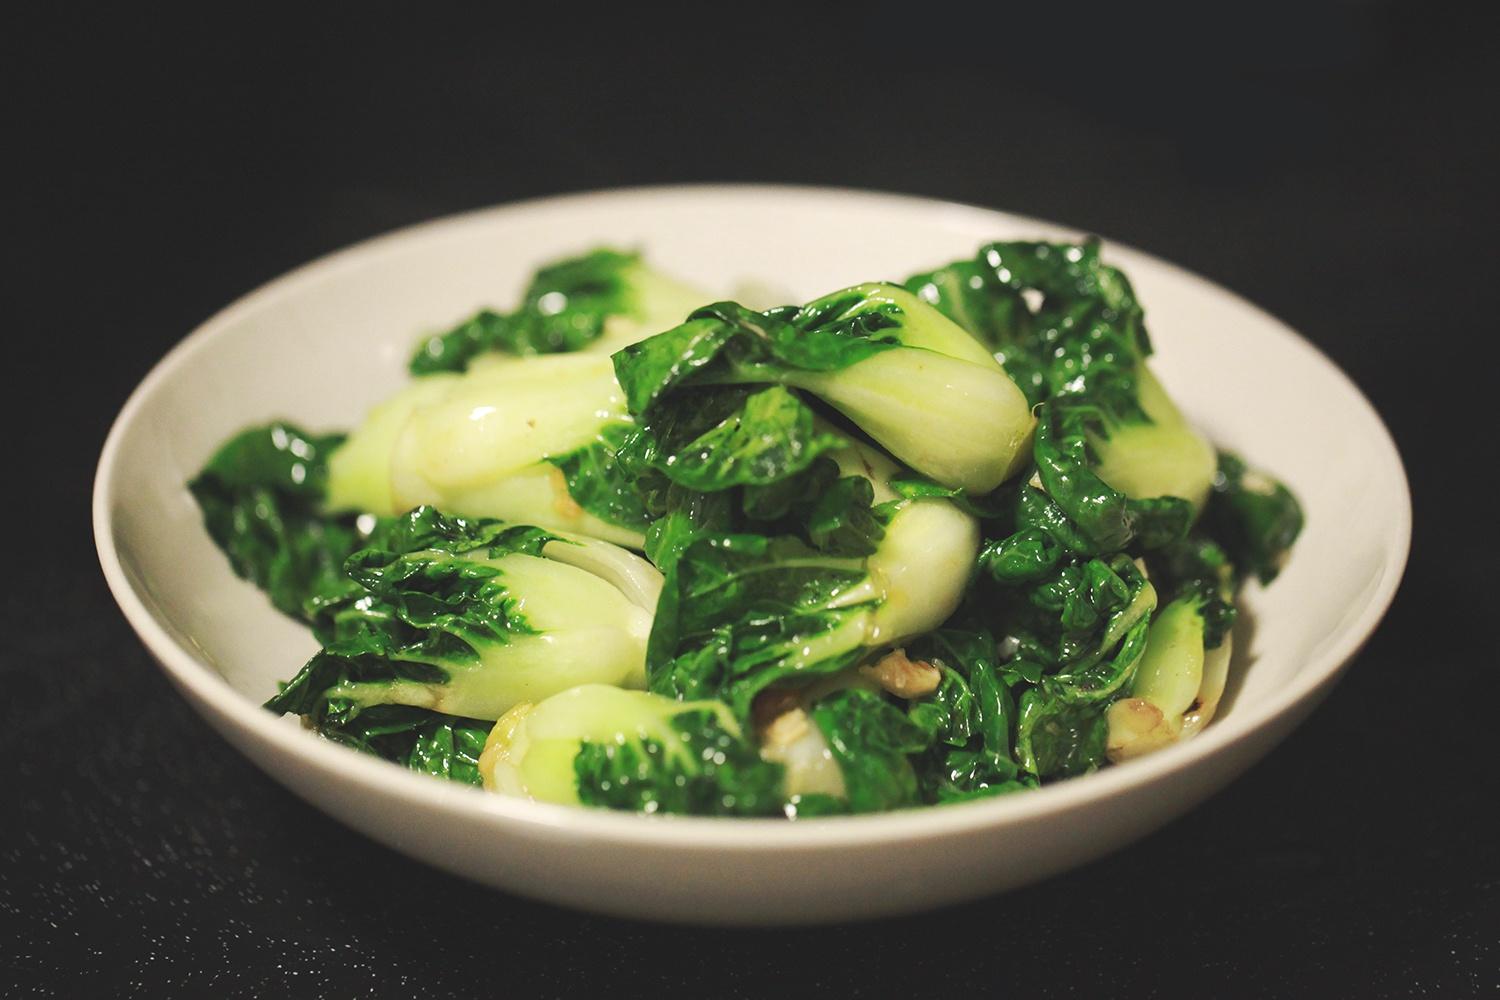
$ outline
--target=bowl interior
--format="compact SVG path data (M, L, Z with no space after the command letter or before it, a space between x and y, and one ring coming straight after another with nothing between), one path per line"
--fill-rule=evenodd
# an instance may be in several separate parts
M446 327L482 305L509 306L536 264L601 243L642 248L654 263L723 297L749 279L799 301L860 280L893 279L972 252L993 239L1077 236L1048 224L974 208L893 196L782 188L702 188L614 192L511 206L416 227L323 259L259 290L212 319L161 364L132 399L114 432L97 487L102 549L111 548L140 607L198 663L219 675L252 706L270 696L316 647L306 630L275 612L255 588L237 579L204 531L185 482L226 436L247 424L282 416L315 430L348 427L404 381L404 362L419 334ZM1305 505L1308 528L1275 586L1249 594L1250 621L1240 631L1230 699L1215 727L1250 725L1256 710L1308 669L1335 670L1326 653L1350 642L1350 631L1372 627L1404 564L1410 526L1406 483L1394 446L1369 404L1332 364L1274 319L1214 285L1129 248L1106 244L1106 258L1124 268L1136 287L1156 346L1155 368L1187 413L1214 439L1286 480Z

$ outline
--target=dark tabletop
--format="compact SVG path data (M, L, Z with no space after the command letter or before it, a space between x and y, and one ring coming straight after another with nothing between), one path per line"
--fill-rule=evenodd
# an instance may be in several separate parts
M1496 332L1494 27L1385 5L1352 3L1210 15L1217 5L1152 24L1071 5L1054 15L986 20L932 3L843 8L816 20L761 9L744 24L653 26L637 12L437 21L371 7L340 20L279 19L258 7L200 26L138 9L108 24L76 15L8 28L6 160L26 175L7 186L6 541L0 708L0 994L59 996L522 996L582 993L917 995L1467 996L1500 989L1493 630L1480 605L1493 602L1493 369L1477 352ZM1418 519L1409 572L1389 616L1331 698L1265 762L1183 819L1102 861L1018 892L922 916L818 930L721 931L663 927L564 912L470 885L376 846L294 798L224 744L169 688L115 608L97 568L87 516L93 464L113 414L153 362L209 313L263 281L345 243L440 214L563 190L694 180L792 181L905 191L996 206L1096 231L1184 264L1282 316L1346 368L1387 418L1408 464Z

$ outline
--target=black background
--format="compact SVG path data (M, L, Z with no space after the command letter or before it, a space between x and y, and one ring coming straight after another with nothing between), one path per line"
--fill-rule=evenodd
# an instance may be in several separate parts
M106 22L81 14L8 25L6 162L24 175L4 193L7 267L5 566L0 712L0 993L19 995L410 996L617 993L920 995L1469 996L1500 988L1492 622L1480 610L1493 604L1493 368L1480 353L1495 333L1495 28L1449 11L1350 3L1155 14L1071 6L1050 15L929 5L830 6L819 13L681 7L662 25L638 10L466 17L372 7L322 20L250 6L200 22L143 10ZM976 202L1088 228L1190 266L1286 318L1348 370L1386 416L1408 463L1418 521L1409 574L1388 619L1325 706L1263 764L1186 818L1108 859L1025 890L925 916L819 930L727 932L628 923L551 909L469 885L374 846L291 797L221 742L168 687L115 609L96 566L86 514L94 460L113 415L137 381L172 344L218 307L284 270L359 238L456 210L565 190L692 180L758 180L867 186Z

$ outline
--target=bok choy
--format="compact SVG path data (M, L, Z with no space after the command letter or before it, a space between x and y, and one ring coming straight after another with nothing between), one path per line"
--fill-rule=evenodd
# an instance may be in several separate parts
M349 433L314 434L282 421L247 429L224 444L189 485L231 567L312 628L322 648L266 703L331 739L429 775L541 801L639 812L804 818L976 800L1066 779L1191 738L1213 719L1230 680L1240 591L1278 575L1303 524L1290 489L1206 440L1153 372L1144 312L1128 279L1089 243L1002 242L899 283L871 281L764 311L701 294L621 251L602 249L541 268L511 312L488 310L422 340L409 366L414 379Z

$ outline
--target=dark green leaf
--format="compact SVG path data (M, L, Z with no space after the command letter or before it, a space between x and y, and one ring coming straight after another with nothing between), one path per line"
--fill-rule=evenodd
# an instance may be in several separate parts
M425 340L408 365L413 375L464 371L477 355L498 350L521 356L574 351L586 346L600 337L609 316L628 313L633 306L625 275L628 268L638 262L638 256L602 248L577 258L566 259L538 270L527 290L520 308L507 315L486 309L448 331Z
M1086 773L1103 765L1108 730L1103 703L1072 703L1056 697L1049 697L1039 689L1033 688L1025 693L1020 700L1017 740L1018 759L1025 769L1043 779L1064 778Z
M810 712L842 771L849 810L857 814L919 804L917 778L908 757L926 750L931 739L928 733L880 695L861 689L845 689L819 700Z
M748 717L751 699L768 684L791 677L803 678L831 673L851 664L860 655L867 609L862 605L842 606L840 596L865 578L864 561L825 555L791 538L772 539L753 535L699 537L684 549L667 576L648 647L647 661L651 690L683 699L717 698L726 701L742 720Z
M319 733L329 739L420 772L475 786L482 785L477 761L493 723L450 716L414 707L395 705L380 705L361 708L331 704L313 720Z
M773 386L754 393L718 397L733 400L739 405L704 430L685 421L664 429L650 428L658 441L653 463L672 481L695 491L708 492L739 486L771 484L803 471L822 454L845 443L843 437L817 428L813 412L786 388Z
M1279 573L1283 560L1302 529L1303 515L1299 504L1285 485L1249 468L1239 457L1227 452L1220 452L1218 472L1204 517L1204 529L1228 554L1231 562L1245 574L1254 574L1263 583L1269 583Z
M311 435L288 423L276 422L245 430L225 443L188 485L202 511L208 533L225 552L236 572L266 591L275 608L305 621L311 617L306 605L316 596L345 590L341 564L364 540L353 516L329 516L320 510L326 489L328 456L344 441L341 434Z
M655 740L584 744L573 761L579 796L585 804L639 812L748 816L781 815L783 766L762 759L755 747L726 730L711 711L687 711L673 719L673 727L681 745L670 749Z
M1161 606L1187 596L1195 596L1204 624L1204 646L1209 649L1218 647L1233 627L1238 612L1231 599L1235 580L1234 568L1222 548L1207 538L1196 535L1151 554L1148 560L1152 579L1159 593Z

